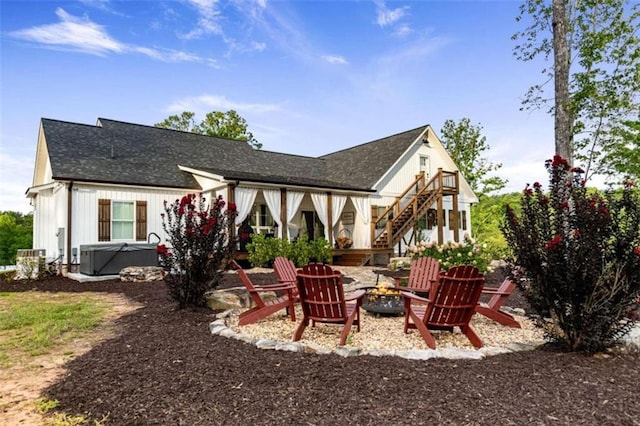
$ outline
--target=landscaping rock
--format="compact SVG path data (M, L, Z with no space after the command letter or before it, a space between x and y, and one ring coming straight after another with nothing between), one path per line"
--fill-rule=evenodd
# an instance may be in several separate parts
M120 280L124 282L137 282L156 281L160 281L164 278L163 274L163 270L161 267L151 266L129 266L131 267L126 267L120 271Z

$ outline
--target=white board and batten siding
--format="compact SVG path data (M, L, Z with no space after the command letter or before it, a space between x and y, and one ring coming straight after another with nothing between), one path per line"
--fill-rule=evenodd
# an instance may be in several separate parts
M73 214L76 218L72 232L72 247L78 247L82 244L98 244L98 200L103 199L114 201L147 201L147 234L154 233L158 234L164 243L166 236L162 228L162 220L161 215L164 211L163 204L165 200L170 204L190 191L176 191L138 188L132 189L121 187L102 187L77 185L73 191ZM134 238L123 242L136 242Z
M371 197L371 205L388 206L394 203L397 197L403 193L421 171L426 169L430 176L426 177L427 181L441 168L445 171L456 171L452 169L450 159L444 158L435 144L415 144L405 155L401 160L397 162L376 186L377 194ZM466 230L460 231L459 235L461 239L466 231L470 233L471 204L473 200L462 189L458 197L458 211L466 211ZM452 197L446 197L442 200L446 218L443 237L446 242L454 239L454 231L449 229L448 222L448 211L453 209ZM437 229L423 232L422 238L428 240L437 240ZM436 208L435 203L432 208Z

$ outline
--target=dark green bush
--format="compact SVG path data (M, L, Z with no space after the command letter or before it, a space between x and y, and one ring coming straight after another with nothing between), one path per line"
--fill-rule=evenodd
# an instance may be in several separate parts
M611 346L634 326L634 319L627 315L638 307L637 299L640 292L640 199L632 184L627 182L621 192L607 192L605 198L595 193L589 194L584 186L582 170L573 168L561 157L556 156L545 164L550 176L549 192L545 193L539 183L525 189L521 200L521 213L517 214L510 206L506 206L506 219L502 228L512 255L510 261L511 277L523 292L535 312L539 315L538 324L544 328L548 339L574 351L596 352Z
M164 205L165 213L161 214L163 228L168 236L168 247L163 244L158 245L157 250L161 264L168 273L165 278L171 297L178 302L181 308L188 306L203 306L206 302L205 293L217 287L221 277L223 265L233 258L236 243L235 239L229 238L229 227L233 224L237 213L235 204L230 202L225 210L225 201L220 197L214 199L209 207L205 207L205 200L201 193L197 200L195 194L189 194L169 205Z
M328 262L332 255L331 246L327 240L320 238L312 241L308 241L307 237L303 236L292 242L286 239L274 238L254 234L251 243L247 243L248 259L254 266L270 267L273 261L276 257L281 256L291 259L298 267L305 265L311 261L322 262Z

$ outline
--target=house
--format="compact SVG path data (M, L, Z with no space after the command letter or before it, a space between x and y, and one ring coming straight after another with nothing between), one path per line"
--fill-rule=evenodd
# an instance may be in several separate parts
M188 193L203 193L208 199L219 195L236 203L239 213L236 226L248 217L255 232L291 239L306 233L311 239L321 237L333 242L340 236L348 236L353 242L350 248L335 248L334 261L341 264L385 263L390 255L421 239L444 241L461 239L461 233L470 232L470 208L477 198L431 128L427 125L316 158L259 150L237 141L99 118L95 126L47 119L40 122L33 183L27 192L34 210L34 248L45 249L49 260L56 259L67 266L76 263L80 245L114 242L156 242L165 239L160 217L165 199L170 202Z

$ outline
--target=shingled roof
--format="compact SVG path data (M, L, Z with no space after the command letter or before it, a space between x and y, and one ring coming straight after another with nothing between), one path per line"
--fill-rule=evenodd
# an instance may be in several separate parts
M180 170L179 166L195 169L221 176L226 179L285 185L296 185L349 190L371 191L373 186L423 131L424 127L364 144L317 158L279 153L254 149L248 144L226 139L99 118L96 126L46 119L41 119L54 179L196 189L201 189L191 173Z

